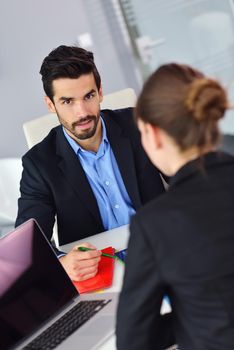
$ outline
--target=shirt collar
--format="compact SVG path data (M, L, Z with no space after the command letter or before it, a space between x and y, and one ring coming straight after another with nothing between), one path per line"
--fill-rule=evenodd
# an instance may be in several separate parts
M72 148L77 155L79 151L93 153L85 150L77 143L76 143L74 139L69 135L68 134L65 128L62 125L63 132L65 137ZM107 137L107 133L105 123L102 117L103 116L100 116L102 125L102 140L100 144L99 149L97 153L99 153L100 148L101 149L104 149L104 140L107 144L109 142Z

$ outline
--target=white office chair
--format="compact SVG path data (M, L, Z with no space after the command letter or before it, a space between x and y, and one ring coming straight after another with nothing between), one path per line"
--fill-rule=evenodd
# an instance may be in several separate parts
M29 149L44 139L52 128L59 125L57 115L53 113L50 113L43 116L24 123L23 125L23 129L26 139ZM103 101L101 104L101 109L116 109L130 107L134 107L136 102L136 95L134 89L128 88L104 96Z
M50 113L43 116L33 120L23 123L23 129L26 139L29 149L44 139L52 128L59 125L58 119L56 114ZM136 95L134 90L130 88L126 88L128 89L121 90L104 96L103 101L101 104L101 109L117 109L129 107L134 107L136 102ZM53 238L55 243L58 248L59 245L57 231L57 222L55 222L53 233Z
M0 161L0 233L7 229L7 227L11 227L15 225L14 224L17 214L17 201L20 195L19 188L20 178L21 180L22 168L21 159L17 158L1 158Z

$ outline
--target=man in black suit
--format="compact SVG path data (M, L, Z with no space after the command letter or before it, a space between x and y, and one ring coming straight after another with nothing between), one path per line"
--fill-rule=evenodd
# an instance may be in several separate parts
M46 96L45 100L50 112L56 112L61 125L51 130L48 136L24 155L23 160L23 172L20 188L21 194L16 225L20 224L32 217L36 219L50 241L56 214L58 226L58 238L61 245L128 223L130 218L140 206L163 192L164 188L158 171L152 166L141 145L139 133L134 122L131 108L113 111L109 110L100 111L100 103L103 98L101 80L93 59L92 53L78 47L60 46L49 54L44 60L40 71ZM97 270L100 252L96 250L80 252L75 248L66 255L59 256L61 262L71 278L75 280L83 280L94 276Z

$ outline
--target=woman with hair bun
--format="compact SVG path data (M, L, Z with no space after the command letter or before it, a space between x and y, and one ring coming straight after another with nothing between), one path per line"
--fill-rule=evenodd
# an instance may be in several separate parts
M140 95L136 106L135 115L144 148L154 165L170 178L168 191L142 208L133 218L130 227L130 236L124 281L117 316L117 350L131 350L164 349L176 343L180 350L234 350L234 158L227 154L217 151L220 135L218 124L229 105L226 91L218 81L206 77L200 72L188 66L173 63L161 66L146 82ZM164 315L159 314L164 295L169 296L172 312Z

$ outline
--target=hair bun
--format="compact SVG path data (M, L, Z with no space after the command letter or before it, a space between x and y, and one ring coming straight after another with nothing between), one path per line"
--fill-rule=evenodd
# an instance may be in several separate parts
M204 78L198 78L193 81L190 85L188 89L187 96L185 102L186 107L196 120L200 121L207 120L212 120L216 121L224 116L224 113L228 106L228 101L226 92L219 82L215 80Z

